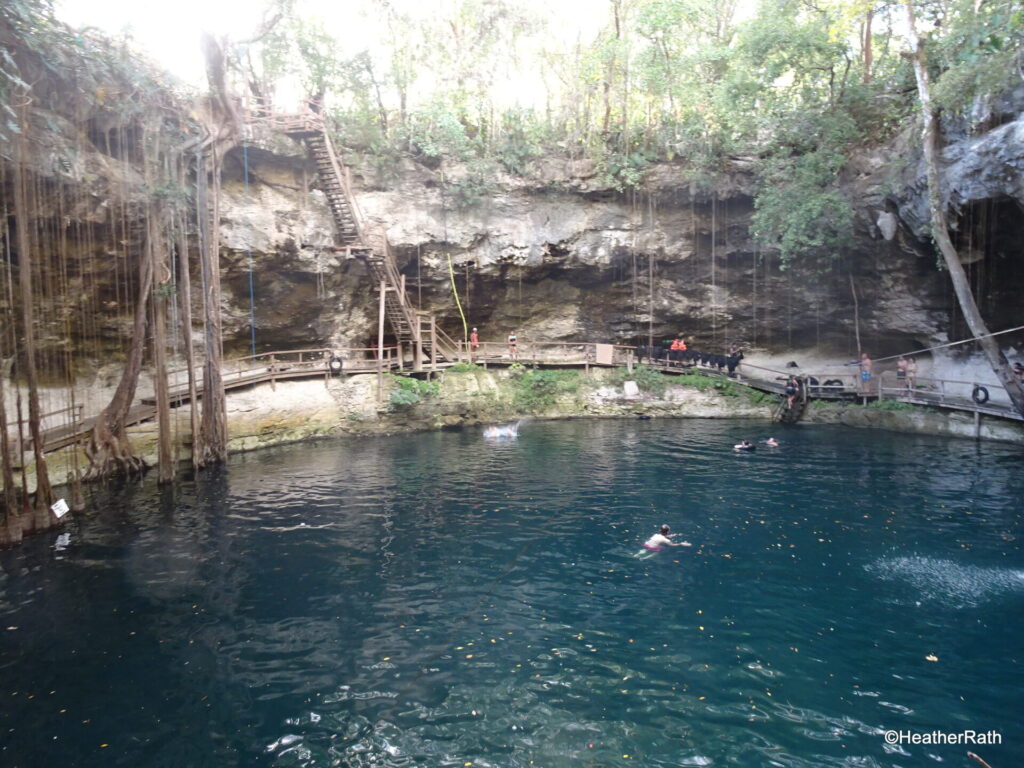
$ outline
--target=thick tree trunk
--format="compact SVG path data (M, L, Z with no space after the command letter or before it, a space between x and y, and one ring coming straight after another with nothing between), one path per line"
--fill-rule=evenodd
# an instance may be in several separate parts
M41 415L38 392L33 304L32 270L33 258L29 235L30 226L23 167L25 159L25 138L19 141L19 158L15 166L14 193L14 208L18 244L19 278L25 348L26 375L28 382L29 412L29 427L32 438L36 471L35 513L32 527L43 531L56 521L49 508L54 500L44 453L44 444L41 427ZM22 125L27 125L23 118Z
M86 453L90 460L90 466L84 478L91 481L119 474L143 471L147 466L144 460L134 455L125 430L125 421L133 401L142 365L146 338L148 303L153 277L152 260L145 255L140 260L140 274L138 295L134 318L130 352L117 388L110 402L98 416L86 447Z
M221 296L219 262L219 239L218 235L221 159L215 146L211 152L213 163L210 170L211 192L208 208L199 212L206 219L203 223L206 234L201 247L201 260L206 357L204 365L201 426L202 442L201 465L224 461L227 457L226 401L222 378L222 364L223 356L221 314Z
M3 491L3 514L0 520L0 548L11 546L19 542L22 536L22 530L19 515L20 508L12 466L12 458L8 435L8 425L6 416L5 383L10 366L10 361L2 361L0 365L0 469L2 469Z
M206 351L203 385L200 464L224 461L227 456L226 402L221 372L223 355L221 320L221 295L219 261L219 222L221 174L224 155L232 147L238 144L242 135L242 119L228 88L226 78L227 66L223 45L209 35L203 35L203 47L210 90L208 124L209 135L202 148L209 154L209 198L206 202L205 161L200 157L197 172L200 177L199 191L204 194L204 203L197 205L200 218L201 244L200 248Z
M1016 378L1007 360L990 334L975 301L969 282L949 233L944 207L941 198L938 168L937 131L937 119L930 95L930 84L923 42L917 32L912 0L906 0L910 36L914 46L913 63L921 105L923 146L927 173L929 203L933 235L948 269L959 304L968 326L1001 384L1006 390L1015 409L1024 417L1024 389Z

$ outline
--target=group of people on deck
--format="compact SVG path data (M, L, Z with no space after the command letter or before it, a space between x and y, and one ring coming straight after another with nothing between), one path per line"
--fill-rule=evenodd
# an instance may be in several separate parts
M744 356L736 343L731 344L726 354L709 353L691 348L687 345L683 334L677 334L671 341L667 339L659 345L637 347L637 360L668 364L669 368L677 365L681 367L699 365L720 370L727 369L730 376L734 375L737 368Z
M518 340L516 330L511 330L507 338L509 358L514 361L519 360L518 349ZM476 355L480 347L480 341L477 327L473 327L469 337L469 343L471 354Z
M901 354L897 360L896 367L896 375L898 387L905 390L915 389L917 376L917 360L912 356L908 357ZM870 394L871 384L874 372L874 363L866 352L862 352L858 364L860 374L861 392L866 395Z

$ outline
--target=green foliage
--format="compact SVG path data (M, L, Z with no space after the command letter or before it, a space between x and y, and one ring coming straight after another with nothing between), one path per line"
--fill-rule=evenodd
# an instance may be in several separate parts
M405 376L396 376L388 373L388 378L393 385L390 396L390 404L392 408L407 408L419 403L428 398L436 396L439 391L439 382L423 380Z
M867 407L878 410L900 412L913 411L920 410L920 407L911 403L894 400L876 400L868 404Z
M435 102L423 109L415 112L409 116L407 142L416 154L420 154L429 159L437 159L446 157L460 161L469 160L474 154L474 144L465 125L454 112L448 109L443 103Z
M642 179L644 170L654 158L652 152L641 150L637 150L629 153L610 152L601 158L598 165L599 179L601 183L621 192L627 189L638 187Z
M482 367L476 364L468 362L458 362L446 369L451 372L474 372L483 370Z
M993 0L979 4L971 0L959 0L950 4L930 7L926 10L941 24L940 31L945 31L928 51L943 70L934 83L933 96L938 106L961 112L977 100L997 94L1020 82L1020 69L1024 47L1024 8L1018 0Z
M162 79L163 75L133 48L127 33L122 40L112 40L88 28L76 31L54 17L53 4L47 0L5 0L0 6L0 142L4 142L21 131L18 114L12 105L30 104L29 113L36 112L38 121L54 132L58 130L51 117L38 114L38 110L49 110L61 115L73 115L76 122L85 125L90 118L112 126L124 126L133 120L144 118L169 133L172 115L187 113L178 100L181 95ZM182 142L180 128L170 140L174 145Z
M511 379L514 389L514 404L519 412L536 412L551 407L560 395L577 392L582 384L578 371L545 369L545 370L518 371Z
M657 395L663 394L670 380L668 376L655 369L643 364L637 364L631 374L626 367L617 368L609 377L609 381L619 387L626 381L634 381L640 390L646 392Z
M760 390L749 387L743 386L742 389L746 395L750 403L756 406L773 404L777 402L776 396Z
M731 380L713 376L709 376L698 373L688 373L673 377L673 382L683 386L690 387L702 392L712 391L725 397L738 397L750 389Z
M853 243L853 206L836 184L838 174L846 158L835 149L819 148L807 153L769 160L763 164L751 225L753 235L760 242L778 251L783 267L796 258L803 256L829 259L836 256Z
M836 401L819 399L813 399L808 401L808 405L811 409L818 410L835 410L847 407L846 403L840 401Z
M541 118L531 110L516 108L505 112L501 119L500 132L494 151L497 159L509 173L520 176L526 175L529 162L549 149L553 142L548 127Z
M444 187L447 195L454 207L462 209L478 206L487 198L493 194L496 188L493 180L495 171L493 164L485 160L477 160L470 163L465 175L446 182Z

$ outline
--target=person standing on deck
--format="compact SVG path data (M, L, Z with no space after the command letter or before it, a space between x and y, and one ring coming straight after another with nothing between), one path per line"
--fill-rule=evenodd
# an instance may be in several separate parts
M896 370L897 382L898 387L904 390L907 390L907 374L909 363L908 359L901 354L897 361L897 366Z
M908 390L912 390L916 387L917 365L915 357L909 357L907 365L907 384Z
M795 377L790 376L786 383L784 392L787 398L787 409L792 409L795 401L799 393L799 385Z
M870 395L870 385L872 377L873 366L873 362L866 352L862 352L860 360L858 364L860 370L861 390L863 395Z
M477 328L473 326L470 336L470 346L471 356L476 353L479 348L479 341Z
M509 356L514 361L518 361L518 351L516 330L513 330L508 337Z

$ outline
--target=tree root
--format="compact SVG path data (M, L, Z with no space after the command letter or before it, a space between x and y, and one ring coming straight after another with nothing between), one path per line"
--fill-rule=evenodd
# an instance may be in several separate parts
M97 421L86 447L86 454L90 461L90 465L83 478L86 483L118 476L140 474L148 470L148 464L141 458L134 455L131 444L123 430L118 433L108 428L102 413Z

